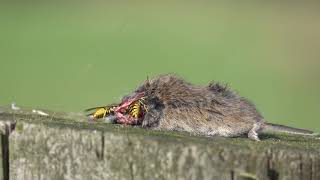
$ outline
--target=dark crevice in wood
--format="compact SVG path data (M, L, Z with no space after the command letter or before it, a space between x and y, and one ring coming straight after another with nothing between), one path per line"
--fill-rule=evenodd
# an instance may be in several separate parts
M105 141L105 137L103 132L101 132L101 141L100 148L99 146L96 150L96 155L98 160L104 160L104 155Z
M313 160L314 159L310 158L310 163L311 161L310 165L311 163L310 167L311 165L310 176L310 180L314 179L313 178Z
M102 135L101 140L101 160L105 159L104 158L104 154L105 144L105 136L103 132L100 133L102 134L101 137Z
M272 159L272 153L273 153L270 149L270 154L267 154L267 174L270 180L278 180L279 178L279 173L273 168Z
M3 176L4 180L9 180L9 148L8 148L9 146L8 135L1 135L2 149L2 161L3 167L2 172L3 170Z
M231 170L230 175L230 180L234 180L235 174L233 170Z
M299 161L299 170L300 172L299 171L300 175L300 179L303 180L303 161L301 153L299 156L300 163Z
M13 124L9 123L10 124L5 124L5 130L4 134L1 134L1 138L2 152L2 160L3 170L2 168L3 174L3 180L9 180L9 173L10 169L9 158L9 134L14 130L15 126L14 122Z

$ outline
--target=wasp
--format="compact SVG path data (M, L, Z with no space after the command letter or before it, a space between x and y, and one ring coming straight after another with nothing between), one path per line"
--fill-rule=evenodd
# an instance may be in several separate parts
M85 110L86 112L95 110L93 113L88 114L88 116L92 117L93 119L97 119L104 118L111 115L114 115L115 111L115 108L119 106L117 104L113 104L111 105L103 106L91 108Z
M141 98L131 104L128 109L129 113L131 116L132 117L136 119L143 117L146 112L148 111L147 107L145 103L145 98L143 98L145 97Z

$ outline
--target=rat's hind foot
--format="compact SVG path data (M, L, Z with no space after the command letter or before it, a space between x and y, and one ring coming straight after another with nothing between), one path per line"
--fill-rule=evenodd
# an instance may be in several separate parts
M248 138L256 141L260 141L259 137L258 136L257 132L250 130L248 134Z
M254 124L253 128L248 132L248 138L256 141L260 141L260 139L259 139L257 131L259 131L261 127L261 125L257 123L258 124Z

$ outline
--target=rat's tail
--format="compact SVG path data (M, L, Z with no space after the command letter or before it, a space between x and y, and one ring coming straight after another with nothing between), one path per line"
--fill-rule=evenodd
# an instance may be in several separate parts
M294 134L303 135L308 135L315 136L319 134L312 131L303 129L295 128L287 126L281 125L270 123L265 123L263 129L263 131L269 132L268 131L274 132L278 132Z

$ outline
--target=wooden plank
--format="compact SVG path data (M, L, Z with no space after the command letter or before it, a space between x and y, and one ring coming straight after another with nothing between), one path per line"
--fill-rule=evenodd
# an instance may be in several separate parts
M116 125L97 123L80 122L58 118L24 115L11 116L13 121L17 121L15 131L9 136L10 158L10 180L23 179L27 180L40 179L143 179L228 179L232 180L253 179L305 179L318 180L320 176L319 166L320 158L320 140L313 137L278 135L265 135L262 142L256 142L243 138L210 138L193 136L185 133L152 131L134 127L127 127ZM9 118L8 114L0 114L0 118L5 116Z

